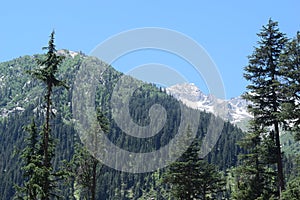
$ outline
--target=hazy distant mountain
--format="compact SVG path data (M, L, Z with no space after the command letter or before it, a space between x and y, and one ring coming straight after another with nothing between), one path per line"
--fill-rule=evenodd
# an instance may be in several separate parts
M182 84L179 84L166 88L167 93L170 94L188 106L192 108L212 113L221 117L226 120L227 120L243 129L246 129L246 125L248 121L252 116L247 110L248 102L240 97L231 98L230 100L219 99L212 95L207 95L200 91L200 90L195 84L191 83L186 83Z

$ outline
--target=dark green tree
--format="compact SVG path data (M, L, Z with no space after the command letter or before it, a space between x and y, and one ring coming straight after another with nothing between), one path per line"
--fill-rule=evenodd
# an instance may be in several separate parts
M276 176L274 170L269 166L276 161L272 155L275 148L273 139L270 139L267 131L261 128L256 124L252 120L250 129L246 136L239 142L239 146L247 152L241 155L240 156L240 164L235 170L234 176L236 180L233 198L238 200L241 199L245 200L266 199L270 199L275 196L277 190L276 183L273 177Z
M274 134L274 140L276 147L276 151L273 155L276 157L278 185L279 196L284 187L284 179L282 161L282 155L280 141L280 125L284 123L285 119L281 117L281 108L286 98L282 92L280 57L284 49L287 42L287 39L284 34L279 31L278 24L270 19L268 24L262 27L261 31L258 35L260 39L258 42L259 47L256 47L253 53L249 58L249 65L245 67L245 71L244 76L246 80L250 81L250 83L247 87L248 91L244 94L244 98L250 102L249 111L253 114L256 124L263 127L268 127L274 129L270 133Z
M284 117L290 120L287 128L292 131L296 133L295 137L296 141L300 140L300 106L299 101L300 103L300 87L299 89L300 81L300 32L297 32L296 37L290 41L289 41L283 54L281 58L283 68L282 72L284 75L284 80L287 85L289 85L289 90L284 91L289 101L285 103L283 109L284 113ZM283 193L282 200L293 200L300 199L300 159L299 154L297 160L296 158L295 176L288 181L286 190Z
M31 124L25 128L28 134L27 138L25 139L26 145L21 154L21 158L23 162L23 167L22 167L24 179L23 186L16 186L17 194L16 192L15 198L18 199L33 200L42 199L43 193L41 186L37 183L41 183L40 170L42 165L41 160L40 144L39 140L40 135L38 133L34 119Z
M51 196L57 196L53 191L55 187L56 180L63 176L62 172L60 171L55 172L52 165L51 161L54 156L54 142L51 133L51 125L50 127L51 116L55 116L52 112L52 102L51 97L53 92L53 88L60 86L67 87L64 81L58 80L55 76L58 71L59 66L65 57L57 55L54 42L54 31L50 34L50 39L47 47L42 48L48 51L45 56L37 59L37 62L41 67L28 72L35 78L44 82L46 86L46 91L45 100L46 104L45 106L46 110L45 115L45 121L41 135L41 140L39 148L39 158L41 159L41 163L38 167L38 174L40 178L33 183L37 185L41 188L42 194L41 199L45 200L49 200Z
M204 160L199 158L199 152L200 148L199 143L196 139L183 155L176 161L169 166L163 178L163 182L170 184L172 193L175 198L183 200L204 199L202 200L214 199L218 193L222 191L224 187L224 181L220 173L219 173L214 165L208 163ZM187 135L190 136L190 130L188 130Z
M295 138L296 140L300 140L300 111L300 86L299 88L300 82L300 32L297 32L296 37L287 43L286 47L281 57L281 63L282 67L281 72L283 76L283 81L289 88L283 88L282 94L283 92L286 97L287 101L283 105L283 114L284 112L283 118L288 119L294 123L287 124L287 128L295 132L296 133Z
M283 200L299 200L300 198L300 178L298 178L300 177L296 178L292 180L287 183L287 189L283 192L282 199Z

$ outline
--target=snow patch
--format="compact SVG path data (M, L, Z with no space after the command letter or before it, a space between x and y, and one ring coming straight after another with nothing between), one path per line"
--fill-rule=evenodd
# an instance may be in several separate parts
M71 56L73 58L78 55L79 55L79 53L74 51L62 49L63 50L58 50L57 53L58 55Z

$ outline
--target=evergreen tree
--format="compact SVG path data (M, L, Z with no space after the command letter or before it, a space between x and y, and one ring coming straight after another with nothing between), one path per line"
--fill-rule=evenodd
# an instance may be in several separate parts
M259 47L256 47L253 53L249 58L249 65L245 67L245 71L244 75L245 79L251 82L247 87L248 90L243 97L250 102L249 111L254 115L255 123L260 126L274 129L270 133L274 134L274 140L276 147L276 152L273 153L276 158L279 196L284 187L284 181L280 140L280 124L284 123L284 118L281 117L281 107L283 102L284 104L285 97L282 93L282 85L280 81L281 74L280 61L280 57L286 44L287 40L284 34L279 31L277 22L275 22L270 19L268 24L262 28L261 32L257 35L261 38L258 42Z
M176 161L169 166L167 171L162 181L171 185L171 189L174 197L184 200L203 199L203 200L214 199L219 192L221 192L224 186L224 181L220 173L216 169L214 165L210 164L203 160L199 158L199 144L197 141L193 141L191 145L183 155ZM190 130L188 130L187 134L190 138Z
M281 58L283 68L282 72L284 75L284 80L287 85L289 85L289 88L283 91L286 95L289 101L284 104L284 115L283 117L289 120L288 129L293 131L296 133L295 138L298 142L300 139L300 117L299 119L300 113L300 103L299 105L300 99L300 32L297 32L296 37L292 40L288 42L286 49L283 54ZM282 200L293 200L300 199L300 158L298 154L296 166L295 175L287 184L287 188L283 193Z
M283 89L282 93L284 93L286 97L287 101L284 103L283 108L284 113L283 117L293 122L286 125L289 130L295 131L296 135L295 139L300 141L300 116L300 87L299 89L300 81L300 32L297 32L296 37L287 43L285 50L281 57L281 63L282 67L281 72L283 76L283 81L288 87Z
M246 136L239 143L240 147L246 150L246 153L240 156L240 160L241 164L235 170L236 187L234 191L233 198L238 200L241 199L245 200L266 199L271 199L276 193L276 183L273 179L275 174L270 165L276 161L272 155L275 146L274 145L273 139L268 138L269 136L266 130L262 129L256 124L252 120L250 129Z
M51 133L51 128L50 123L51 115L55 115L52 112L52 103L51 96L53 92L53 88L60 86L67 87L64 81L58 80L55 76L58 71L58 67L63 61L64 57L57 55L54 43L54 30L50 36L48 47L42 48L48 50L47 54L41 59L36 59L41 68L30 71L29 72L33 77L43 81L46 86L46 91L45 100L46 104L45 123L41 135L41 141L39 145L39 149L37 155L41 162L37 167L36 174L33 175L40 178L33 180L32 184L36 186L41 192L41 196L39 199L45 200L49 200L51 196L59 196L53 192L55 187L55 183L59 178L63 177L63 171L54 171L51 161L54 156L54 142Z
M42 167L39 137L34 119L31 124L25 128L28 134L27 138L25 139L26 143L26 147L23 150L21 155L21 159L22 159L24 163L22 169L24 173L23 172L24 180L23 185L22 187L16 186L17 194L16 192L15 198L18 199L31 200L40 199L44 195L41 186L36 183L41 183L40 170L41 165Z

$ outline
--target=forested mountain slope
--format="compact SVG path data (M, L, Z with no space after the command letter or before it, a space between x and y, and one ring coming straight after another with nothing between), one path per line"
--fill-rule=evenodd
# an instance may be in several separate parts
M44 116L44 106L43 102L44 94L43 84L33 79L25 72L38 67L34 59L42 55L33 56L25 56L6 62L0 63L0 187L0 199L11 199L15 192L14 185L22 183L21 161L18 154L24 146L24 138L26 134L23 127L28 125L34 117L37 125L41 126ZM144 85L134 92L130 100L131 114L133 121L141 125L149 123L148 111L153 104L160 104L167 110L167 120L162 130L153 137L140 139L128 135L121 130L112 118L109 103L115 83L122 74L108 66L106 71L102 74L97 88L96 103L100 107L105 105L107 110L106 116L109 120L110 124L109 138L115 145L133 152L149 152L166 145L176 135L180 122L180 103L161 89L149 84ZM66 80L70 90L55 89L53 98L54 110L52 110L56 117L52 121L52 129L56 139L56 146L54 166L58 167L62 165L61 160L70 161L73 154L75 143L80 141L72 119L72 98L73 84L78 70L83 62L101 66L106 64L96 58L88 57L82 54L64 50L57 53L64 54L66 58L60 68L61 79ZM97 184L97 199L140 199L150 190L156 191L156 186L163 169L153 173L146 173L134 174L121 172L102 165L98 170L100 175ZM241 130L228 122L224 122L224 126L220 137L216 145L206 157L208 161L217 165L222 171L237 164L237 157L240 151L236 143L243 135ZM213 114L198 111L200 116L197 137L201 139L206 135L209 121L214 118ZM61 195L68 199L74 199L74 180L70 179L67 186L63 185L59 186L64 189Z

